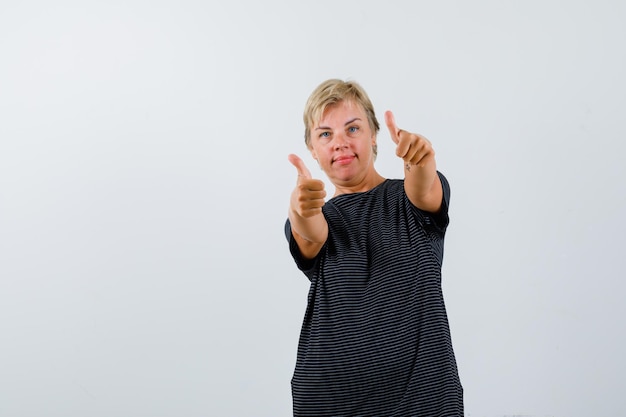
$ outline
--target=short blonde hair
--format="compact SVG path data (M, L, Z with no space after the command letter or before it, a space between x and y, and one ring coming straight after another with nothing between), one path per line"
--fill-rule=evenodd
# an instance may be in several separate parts
M377 134L380 128L379 124L376 118L373 106L365 90L357 83L353 81L345 81L337 79L330 79L321 83L313 92L308 99L306 103L303 117L305 126L305 143L307 148L311 149L311 127L321 119L325 111L328 106L334 105L346 100L352 101L362 107L366 114L372 133ZM375 154L377 149L374 149Z

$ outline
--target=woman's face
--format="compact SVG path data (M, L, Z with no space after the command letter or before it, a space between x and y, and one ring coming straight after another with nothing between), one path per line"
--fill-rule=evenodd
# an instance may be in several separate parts
M317 160L321 168L326 174L331 182L336 185L343 186L359 185L373 170L374 154L372 149L376 142L376 138L371 129L365 112L359 104L345 100L336 104L327 107L320 121L315 125L311 126L311 151L313 158Z

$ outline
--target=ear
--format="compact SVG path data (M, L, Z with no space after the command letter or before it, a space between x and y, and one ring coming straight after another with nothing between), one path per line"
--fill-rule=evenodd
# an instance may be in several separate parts
M316 151L312 148L310 148L310 151L313 158L313 160L314 158L317 162L318 158Z

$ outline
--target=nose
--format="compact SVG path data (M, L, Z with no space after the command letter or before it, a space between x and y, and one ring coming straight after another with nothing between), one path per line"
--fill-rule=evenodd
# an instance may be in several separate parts
M348 147L348 143L344 135L342 134L338 134L335 136L334 145L334 149L337 150L341 149L346 148Z

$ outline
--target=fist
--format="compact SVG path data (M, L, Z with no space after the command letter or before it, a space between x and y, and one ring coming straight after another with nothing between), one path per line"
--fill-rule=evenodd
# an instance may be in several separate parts
M297 170L298 175L297 184L291 195L290 208L301 217L308 218L322 213L322 208L325 203L326 192L324 183L321 180L313 179L311 174L301 158L291 153L288 158L290 162Z
M385 114L385 121L390 133L392 139L396 144L396 155L404 160L407 165L407 170L412 164L422 168L434 161L435 154L431 142L422 135L412 133L399 129L396 124L393 114L388 110Z

